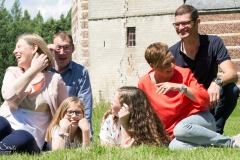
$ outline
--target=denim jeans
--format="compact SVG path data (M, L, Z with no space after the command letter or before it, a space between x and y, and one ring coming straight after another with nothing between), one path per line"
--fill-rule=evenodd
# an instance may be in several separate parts
M239 89L236 84L232 83L231 83L222 87L220 93L220 99L218 104L215 109L211 109L211 111L210 111L213 115L215 119L216 123L216 132L223 134L226 121L229 117L235 108L239 95Z
M28 132L24 130L12 130L12 129L9 122L8 122L6 118L0 116L0 154L11 154L15 152L21 153L19 152L34 153L40 153L40 150L33 136Z
M212 146L221 147L231 147L233 142L233 139L229 137L224 136L216 132L215 131L216 127L215 120L213 116L210 112L202 112L197 114L188 117L184 119L177 124L174 129L174 134L175 138L170 142L169 147L171 149L189 149L197 147L208 147Z

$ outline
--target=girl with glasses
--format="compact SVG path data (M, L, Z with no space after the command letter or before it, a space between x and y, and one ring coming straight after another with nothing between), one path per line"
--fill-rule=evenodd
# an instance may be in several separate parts
M84 147L88 147L90 144L90 131L89 124L85 116L84 110L84 106L82 102L79 98L75 97L68 97L68 98L64 100L58 109L50 124L46 134L45 138L47 142L51 142L49 144L51 150L55 150L67 148L71 147L76 148L80 146L81 143L83 148Z

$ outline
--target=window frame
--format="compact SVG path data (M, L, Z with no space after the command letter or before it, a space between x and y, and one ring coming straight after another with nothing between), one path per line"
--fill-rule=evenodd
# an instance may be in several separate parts
M127 27L127 47L135 47L136 45L136 27Z

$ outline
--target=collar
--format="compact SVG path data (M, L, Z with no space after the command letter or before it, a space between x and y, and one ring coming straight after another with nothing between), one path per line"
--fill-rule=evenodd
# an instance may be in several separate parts
M58 71L54 68L52 68L56 73L60 73L60 74L65 72L69 70L72 70L73 68L73 62L71 60L69 64L67 67L67 68L62 71L58 72L60 71Z

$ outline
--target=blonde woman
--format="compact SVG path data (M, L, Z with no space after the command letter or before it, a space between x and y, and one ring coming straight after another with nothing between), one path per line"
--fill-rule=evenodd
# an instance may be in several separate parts
M52 57L51 53L42 37L35 34L24 34L19 36L17 40L16 46L13 52L17 60L18 66L7 68L4 78L2 88L2 95L5 101L0 108L0 144L1 152L8 153L18 152L39 153L41 150L45 141L44 139L47 128L51 119L58 107L65 98L67 98L67 89L60 75L49 72L48 71L52 66Z
M55 150L67 148L72 147L79 147L82 143L82 147L88 147L90 144L90 129L89 124L86 118L85 119L84 107L83 103L79 98L75 97L70 97L66 99L65 99L60 106L57 111L53 119L50 124L46 134L46 141L51 143L51 150Z

